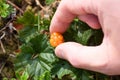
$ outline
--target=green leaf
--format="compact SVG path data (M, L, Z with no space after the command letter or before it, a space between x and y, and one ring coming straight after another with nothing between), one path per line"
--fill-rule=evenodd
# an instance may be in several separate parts
M84 71L83 70L82 76L82 80L91 80L90 75L88 72Z
M19 66L19 70L20 68L22 69L20 70L17 71L22 72L25 68L30 77L34 76L38 76L41 75L46 71L50 71L52 67L49 62L48 64L47 62L43 60L38 58L32 59L33 58L29 59L25 58L28 60L20 60L22 61L18 63L15 64L15 67L18 67ZM25 65L24 63L23 65L21 62L23 62L26 61ZM20 63L21 63L21 67L20 65ZM18 65L18 64L19 64L19 65Z
M34 60L30 65L29 63L26 67L27 71L28 72L30 76L38 76L42 74L46 71L50 71L51 68L50 68L49 64L48 64L41 60L41 61Z
M38 33L36 33L36 35L30 38L29 41L22 45L21 48L22 51L21 51L20 55L18 55L15 66L16 68L23 68L27 69L27 71L31 78L33 76L37 76L41 75L46 71L50 71L52 67L51 64L55 62L56 60L56 58L54 54L53 53L53 48L48 45L48 39L47 35ZM22 70L24 69L20 69Z
M31 46L30 44L23 44L21 47L21 53L27 53L31 54L35 53L35 52Z
M41 53L39 56L40 60L42 58L43 59L47 62L52 63L56 61L56 58L54 54L49 52L50 53Z
M20 80L28 80L29 76L27 72L25 71L24 71L20 78Z
M45 0L47 5L49 5L55 1L56 0Z
M90 39L89 41L89 45L94 46L92 45L96 46L101 44L103 40L103 35L104 37L102 30L101 29L99 30L95 30L93 31L93 35Z
M76 42L77 42L84 45L88 45L88 43L90 39L93 35L93 33L94 33L92 29L89 29L85 31L81 33L82 32L78 31L77 36L78 37L75 37Z
M30 65L29 63L26 67L27 69L27 71L31 76L35 76L36 75L37 76L43 72L42 70L41 72L41 64L37 61L34 60Z
M10 7L8 4L3 4L3 9L6 9Z
M10 5L6 4L6 1L5 0L1 0L0 3L0 16L4 18L6 17L10 14L12 9L11 10Z
M37 27L33 26L25 26L24 29L20 30L19 33L20 38L22 42L29 42L29 40L35 36L37 32Z
M16 71L15 75L16 73L16 78L19 80L28 80L29 76L29 75L25 69L24 70L23 72L19 74L19 71ZM16 79L15 78L15 80L16 80Z
M38 77L39 76L35 76L34 79L35 80L52 80L52 79L51 75L49 71L45 71L45 72Z
M37 15L36 17L32 11L26 11L23 16L19 17L17 20L17 22L25 25L26 26L35 26L36 23L37 25L37 18L38 20Z
M54 68L53 66L51 73L52 71L52 75L55 75L53 76L57 75L59 79L63 79L61 78L66 75L71 75L72 73L72 69L73 69L71 65L64 61L59 61L59 63L58 61L56 65L54 65Z
M14 78L10 79L13 80L17 80Z
M19 71L16 71L15 74L16 78L19 79L21 78L21 74L20 76Z
M46 35L42 34L37 34L39 35L35 34L37 35L35 36L31 39L30 40L31 47L33 48L36 53L38 53L42 52L47 48L48 44L47 45L48 39L48 37Z
M7 78L3 78L3 80L9 80Z
M27 64L31 63L31 60L32 54L26 53L20 53L22 54L18 55L16 60L14 64L16 70L17 69L24 68Z
M93 32L90 28L89 30L86 30L82 35L82 43L83 45L87 45L87 43L90 38L93 34Z

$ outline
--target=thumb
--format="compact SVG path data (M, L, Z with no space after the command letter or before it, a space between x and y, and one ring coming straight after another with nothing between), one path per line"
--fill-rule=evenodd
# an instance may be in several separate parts
M73 42L66 42L68 43L64 43L60 45L57 47L56 46L55 52L57 56L64 59L69 61L74 67L81 68L85 69L99 72L104 73L106 73L106 68L108 61L108 53L107 55L106 50L104 46L102 45L95 47L91 47L83 46L77 43Z

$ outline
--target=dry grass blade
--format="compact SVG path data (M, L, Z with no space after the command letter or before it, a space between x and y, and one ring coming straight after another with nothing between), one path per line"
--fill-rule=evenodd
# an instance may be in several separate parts
M18 7L18 6L11 2L12 1L7 0L7 3L11 5L21 12L23 15L24 11L23 10Z

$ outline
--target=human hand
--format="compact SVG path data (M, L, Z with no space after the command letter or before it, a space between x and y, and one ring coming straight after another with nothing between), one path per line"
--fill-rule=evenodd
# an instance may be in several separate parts
M119 36L120 32L120 7L119 9L120 4L120 0L62 0L51 22L50 28L50 32L57 32L64 33L67 29L74 18L77 17L81 20L85 22L92 28L97 29L102 28L104 35L103 42L98 46L90 46L92 47L84 46L83 45L73 42L68 42L61 44L57 47L56 46L55 52L57 56L64 59L69 61L74 67L86 69L110 75L115 75L120 74L119 67L120 69L120 42L119 44L120 38Z

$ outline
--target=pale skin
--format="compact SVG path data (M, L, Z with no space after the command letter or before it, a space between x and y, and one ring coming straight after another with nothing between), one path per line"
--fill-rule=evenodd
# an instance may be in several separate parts
M85 69L94 71L109 75L119 75L120 73L120 32L120 0L62 0L60 4L55 13L51 22L50 28L50 32L57 32L64 33L68 28L70 24L73 20L76 16L77 17L81 20L87 23L91 28L96 29L102 28L104 35L103 42L98 46L84 46L80 44L73 42L66 42L57 46L55 50L55 54L59 57L68 61L75 67Z

